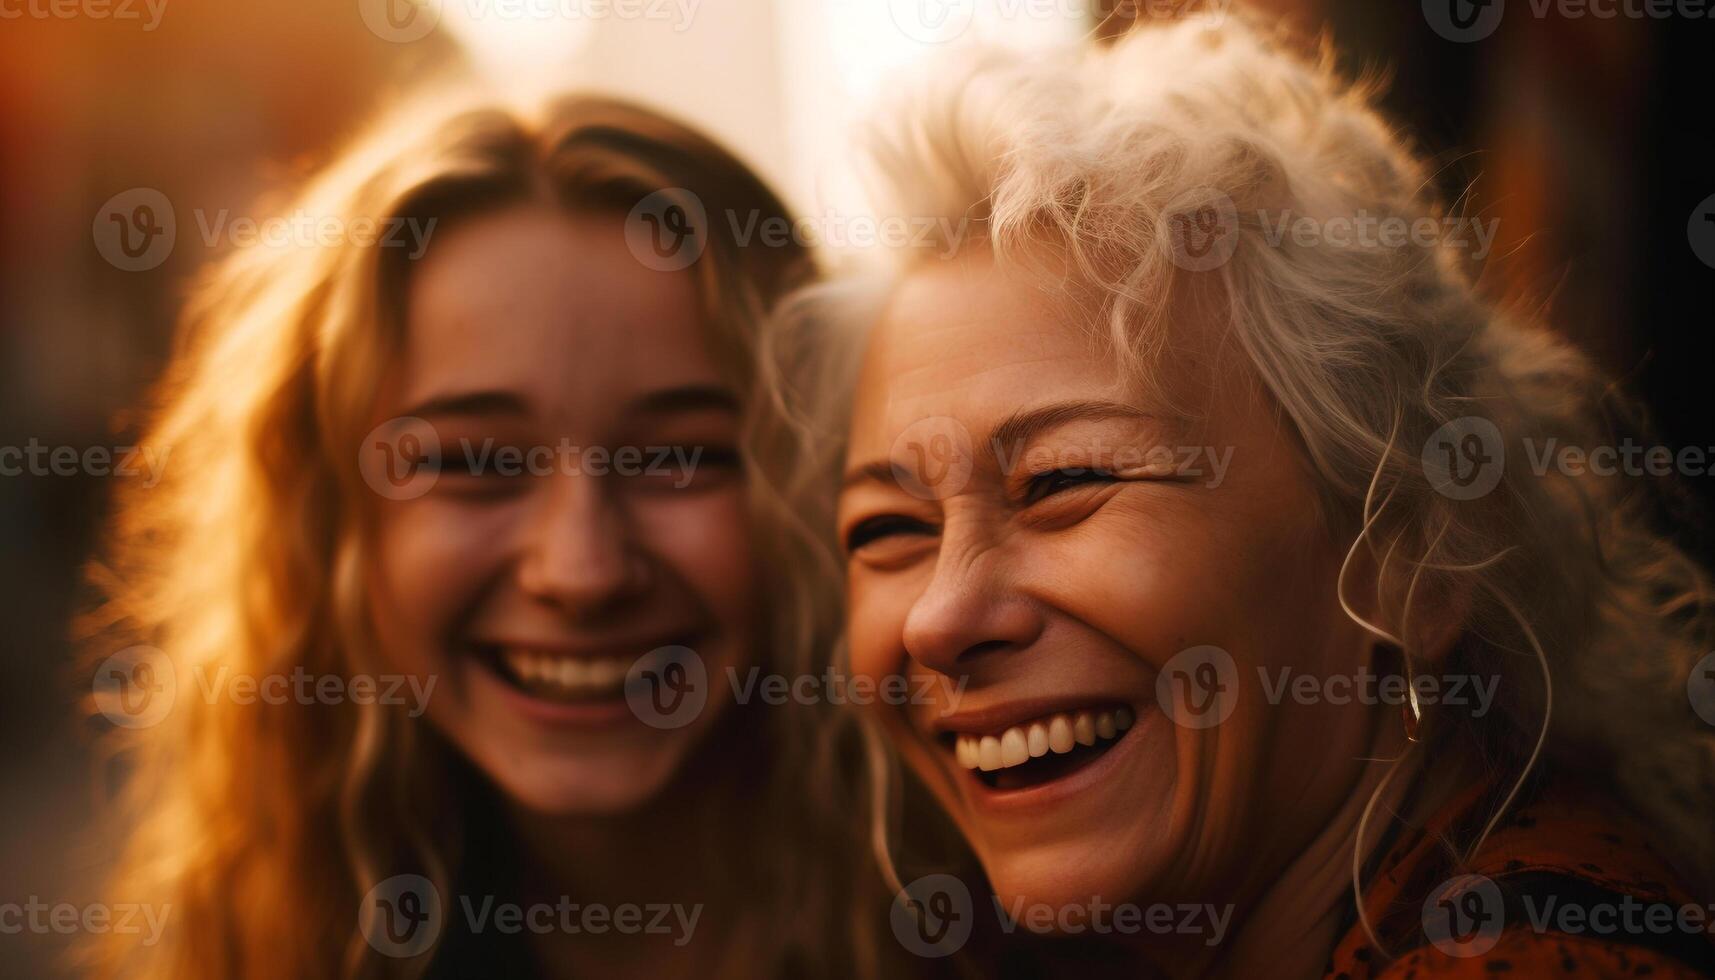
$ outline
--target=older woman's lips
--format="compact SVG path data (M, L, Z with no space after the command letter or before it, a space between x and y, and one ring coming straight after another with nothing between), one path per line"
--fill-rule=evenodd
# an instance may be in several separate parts
M1106 705L1046 712L986 731L957 730L961 727L944 720L939 727L954 728L943 734L943 742L949 746L956 762L981 785L991 790L1009 791L1042 785L1072 774L1106 753L1136 722L1132 708L1125 705Z

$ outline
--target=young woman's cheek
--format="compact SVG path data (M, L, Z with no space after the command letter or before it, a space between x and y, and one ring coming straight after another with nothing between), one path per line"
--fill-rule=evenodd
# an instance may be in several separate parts
M406 501L388 501L375 522L372 611L384 654L413 666L443 662L454 653L445 647L461 613L471 608L497 577L506 573L522 513L520 501L481 504L432 496Z
M735 483L729 487L693 490L689 489L656 490L630 498L625 505L626 519L633 522L637 541L650 552L650 560L663 566L662 572L680 577L729 633L744 630L754 612L756 571L748 515L741 485Z

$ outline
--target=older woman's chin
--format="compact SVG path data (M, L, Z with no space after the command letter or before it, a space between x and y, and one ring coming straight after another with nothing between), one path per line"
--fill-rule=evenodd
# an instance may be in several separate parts
M1181 728L1154 711L1148 711L1107 756L1057 781L1020 790L999 791L968 775L957 787L936 786L944 804L949 806L981 864L1000 905L998 912L1009 914L1015 905L1043 914L1033 906L1080 909L1143 901L1168 884L1165 878L1180 874L1180 856L1201 849L1193 838L1199 803L1188 796L1196 787L1179 785L1178 772L1196 771L1197 733Z
M1002 922L1010 920L1031 931L1053 933L1076 932L1122 905L1146 905L1156 902L1166 865L1163 856L1147 851L1124 851L1099 841L1071 841L1034 850L1000 856L985 865L994 894L995 912Z
M1171 806L1141 806L1130 814L1115 810L1110 824L1089 826L1080 833L1059 835L1031 844L1016 844L1006 847L979 847L979 856L999 907L996 911L1015 917L1014 908L1045 915L1042 906L1054 914L1054 921L1076 921L1080 912L1126 904L1147 905L1161 901L1176 901L1188 891L1181 856L1203 848L1191 838L1195 829L1171 817Z

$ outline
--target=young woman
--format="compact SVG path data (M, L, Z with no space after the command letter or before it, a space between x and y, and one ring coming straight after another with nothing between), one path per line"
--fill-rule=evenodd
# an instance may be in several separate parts
M172 447L167 480L122 502L107 586L114 621L153 647L136 678L167 696L166 709L126 722L129 838L114 884L115 900L152 904L168 923L159 941L114 934L98 951L107 974L167 978L358 976L740 976L869 974L885 952L850 911L867 886L845 830L837 741L814 700L742 698L749 677L817 675L815 636L790 519L750 473L781 463L774 448L748 436L765 407L751 397L754 331L770 300L812 276L810 257L796 246L740 248L730 229L786 216L783 204L730 154L691 130L638 107L576 98L534 115L432 99L392 116L316 179L290 212L318 219L307 240L239 251L220 263L191 302L187 340L164 383L150 443Z
M1042 58L979 50L953 57L879 127L875 153L890 209L971 234L900 254L892 275L823 286L797 297L774 342L791 356L777 381L827 443L805 464L839 490L829 527L846 559L848 657L856 674L906 672L945 696L871 714L898 756L960 827L996 895L973 908L1064 939L1043 951L1046 962L1183 976L1654 975L1688 976L1710 968L1711 806L1715 757L1715 682L1705 682L1712 631L1705 575L1656 529L1638 480L1531 462L1547 448L1617 446L1609 388L1578 353L1477 298L1426 171L1360 92L1233 16L1220 28L1194 20L1144 28L1113 45ZM803 350L826 349L822 379L805 384Z

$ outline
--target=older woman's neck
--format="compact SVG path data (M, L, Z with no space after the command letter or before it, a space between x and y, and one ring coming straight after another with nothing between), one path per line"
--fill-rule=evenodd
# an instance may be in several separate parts
M1399 813L1423 768L1420 748L1404 753L1408 745L1394 718L1379 718L1366 757L1401 761L1361 764L1342 776L1344 783L1332 814L1272 877L1239 890L1236 911L1215 910L1232 916L1228 930L1219 941L1210 943L1205 935L1187 936L1177 946L1167 942L1177 937L1139 935L1130 957L1090 960L1086 950L1075 965L1056 963L1052 973L1090 980L1106 976L1104 965L1115 965L1114 976L1319 978L1324 975L1328 958L1351 920L1354 849L1366 808L1375 801L1364 835L1363 860L1373 854L1389 822ZM1435 800L1419 800L1412 805L1433 809ZM1416 811L1406 816L1415 821L1428 815Z
M1312 978L1323 976L1328 958L1352 919L1354 857L1358 855L1361 867L1379 845L1389 823L1398 815L1421 771L1422 752L1406 742L1395 724L1379 725L1370 758L1380 760L1361 767L1349 793L1327 823L1275 881L1261 892L1208 974L1223 977L1267 976ZM1361 854L1357 844L1361 827L1363 834Z

